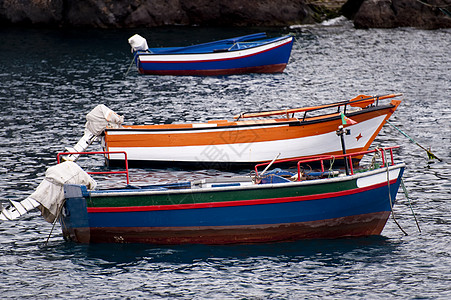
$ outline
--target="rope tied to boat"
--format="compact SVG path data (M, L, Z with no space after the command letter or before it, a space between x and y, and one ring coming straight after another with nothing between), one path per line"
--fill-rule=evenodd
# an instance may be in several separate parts
M335 161L335 157L336 156L332 155L332 159L330 160L329 161L328 177L329 178L333 177L333 166Z
M371 160L371 165L370 163L369 169L372 170L377 168L377 159L382 157L380 155L380 150L379 146L375 146L377 147L375 149L377 150L374 154Z
M437 9L439 10L448 17L451 18L451 12L448 10L447 10L451 5L446 5L442 6L431 4L425 2L420 0L415 0L418 2L424 5L433 9Z
M411 211L416 223L418 229L421 234L421 230L419 224L417 220L416 215L413 210L413 208L409 197L408 194L407 190L404 183L403 179L401 179L401 185L405 196L409 203L409 208L410 206Z
M136 57L138 53L136 51L135 55L134 55L132 60L128 68L126 73L124 74L124 78L126 78L132 66L135 61Z
M442 160L432 153L430 148L426 149L425 147L421 145L411 137L404 132L393 124L388 120L386 120L386 124L387 123L402 134L406 137L412 142L414 143L422 149L427 152L429 160L430 159L436 159L441 162L442 162Z
M62 217L61 219L61 213L63 209L64 205L66 201L66 199L64 199L62 203L58 208L57 214L54 221L53 222L51 230L49 234L45 243L45 246L47 246L50 238L52 234L57 221L60 220L60 224L61 224L63 228L67 226L65 224L64 222Z
M227 51L231 51L231 49L237 45L239 44L236 42L234 42L232 46L227 49Z
M393 201L391 196L390 185L390 178L388 161L386 156L386 152L384 148L381 149L377 148L377 151L380 152L381 157L383 155L385 167L386 168L387 180L388 193L391 210L392 219L398 227L405 235L405 236L409 235L407 233L400 225L396 220L393 208Z

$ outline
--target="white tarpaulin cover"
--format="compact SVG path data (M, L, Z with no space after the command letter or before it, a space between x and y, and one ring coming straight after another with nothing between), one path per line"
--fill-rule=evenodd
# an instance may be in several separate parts
M116 113L104 105L102 104L96 106L91 112L86 115L87 122L85 126L88 131L94 135L99 136L104 130L107 126L113 128L119 128L124 121L123 116L120 116Z
M146 39L141 36L137 34L134 35L128 39L128 41L132 48L131 52L140 51L138 50L144 51L148 50L148 47Z
M49 168L45 173L45 178L30 197L40 203L39 209L40 209L42 215L46 221L52 223L56 218L64 200L64 193L63 184L75 184L86 185L88 189L95 189L97 184L94 179L75 163L70 161L67 161Z
M84 152L102 133L106 127L115 128L120 128L124 118L120 116L110 109L104 105L97 105L92 111L88 113L86 117L87 121L85 125L85 131L83 136L73 148L69 147L66 147L67 152ZM70 161L75 161L79 158L80 154L73 153L63 157L63 160Z
M48 168L45 174L45 177L34 193L24 200L20 201L10 201L10 205L4 209L0 208L0 220L12 220L16 219L22 215L35 208L39 208L44 219L52 224L57 217L64 201L64 184L75 184L86 185L88 189L95 189L97 184L90 176L75 163L71 161L67 161L60 164Z

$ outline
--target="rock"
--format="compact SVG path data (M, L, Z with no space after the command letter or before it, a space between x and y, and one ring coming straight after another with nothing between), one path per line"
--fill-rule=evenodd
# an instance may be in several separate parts
M316 22L322 22L326 20L333 19L341 16L341 9L343 5L348 1L345 0L314 0L307 3L314 13L313 17Z
M314 23L311 10L304 0L234 0L222 1L200 0L66 0L0 0L0 23L20 25L45 25L110 28L147 27L170 25L196 25L219 26L283 26L295 24Z
M451 6L451 0L364 0L354 17L354 24L356 28L385 28L408 27L414 27L426 29L451 28L451 16L447 15L448 10Z
M341 13L347 18L351 20L353 20L360 7L364 0L347 0L341 8Z
M53 0L0 0L0 24L30 26L120 28L141 27L149 27L169 25L233 26L285 26L297 24L310 24L338 16L339 8L346 17L354 19L355 28L367 28L371 27L386 28L410 26L431 29L445 27L451 27L451 16L445 14L451 10L451 0L348 0L343 6L344 0L239 0L216 1L208 0Z
M245 1L241 0L217 1L202 0L181 0L183 9L187 14L190 24L206 25L213 26L282 26L303 23L313 23L313 19L310 16L310 10L304 1L286 0L249 0Z
M18 24L54 24L59 22L62 20L63 6L63 0L46 1L44 0L0 0L0 23L9 24L7 23Z

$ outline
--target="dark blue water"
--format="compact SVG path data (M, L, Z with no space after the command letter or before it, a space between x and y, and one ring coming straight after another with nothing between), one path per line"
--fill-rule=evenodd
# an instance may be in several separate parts
M175 28L131 30L50 30L0 29L0 101L1 105L0 148L0 201L5 204L8 199L21 200L33 192L42 179L47 166L54 165L57 153L74 144L82 136L86 113L100 103L125 116L127 124L166 123L226 118L244 111L298 107L348 99L360 94L404 93L404 101L392 118L392 122L434 152L444 162L428 161L426 153L392 128L385 126L373 145L402 145L398 156L409 165L404 175L409 199L400 191L395 212L397 220L409 235L405 237L391 218L380 237L257 245L222 246L78 245L63 241L58 224L52 232L52 225L45 222L35 211L17 221L0 223L0 294L2 299L84 298L217 299L338 299L451 299L451 184L450 180L451 134L451 30L426 31L414 29L356 30L346 21L335 26L310 26L280 29L250 28L243 29L211 28ZM296 35L292 56L285 72L277 75L247 75L223 77L174 77L140 76L133 68L125 78L131 59L127 38L136 33L145 36L151 46L175 46L265 31L275 35L291 32ZM217 175L218 171L133 170L130 178L139 182L178 180ZM423 232L419 233L409 207L411 201ZM98 168L103 167L100 159L91 162Z

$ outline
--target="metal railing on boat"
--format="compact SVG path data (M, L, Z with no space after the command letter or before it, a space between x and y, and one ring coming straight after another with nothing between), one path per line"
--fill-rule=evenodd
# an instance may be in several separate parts
M61 156L69 155L73 154L84 155L88 155L101 154L105 155L116 154L122 154L124 155L125 167L125 171L90 171L86 173L91 174L125 174L126 176L127 186L129 183L129 172L127 154L125 151L98 151L94 152L61 152L57 154L57 163L59 164L61 161Z
M293 118L295 113L303 112L304 114L302 121L306 120L307 112L311 112L318 111L331 108L337 108L337 112L340 112L343 106L343 111L346 115L348 105L354 107L358 107L363 108L372 105L378 106L380 100L398 97L404 95L400 93L401 94L393 94L373 96L360 95L352 99L328 104L311 107L306 107L273 111L259 112L246 112L233 116L237 121L243 118L268 117L278 115L286 115L287 120L291 113Z
M274 162L268 162L257 164L255 167L255 173L258 177L258 167L267 166L273 163L277 164L280 163L297 162L297 170L298 176L296 180L301 182L301 165L308 163L315 162L319 162L321 167L321 172L325 172L324 161L333 161L337 159L344 159L349 161L350 171L350 175L354 175L354 170L352 162L352 158L358 156L364 156L362 155L378 152L382 154L383 151L384 155L381 154L382 166L386 166L385 152L389 150L390 156L390 165L394 165L393 149L399 148L401 146L392 146L390 147L376 148L376 149L358 152L345 154L335 155L322 155L312 156L301 159L297 158L293 159L286 159L278 160Z

